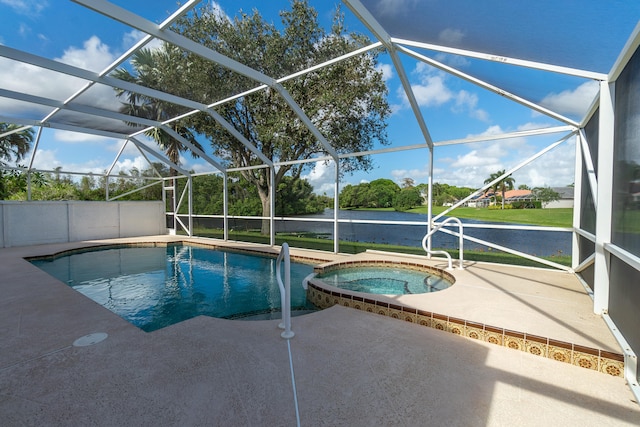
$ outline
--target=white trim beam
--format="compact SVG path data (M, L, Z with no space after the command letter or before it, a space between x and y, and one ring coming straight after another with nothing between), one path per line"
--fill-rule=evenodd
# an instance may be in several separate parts
M403 88L426 143L429 147L433 147L433 141L419 106L407 75L390 36L383 27L359 0L342 0L354 14L375 36L385 47L390 55L395 68L401 81Z
M586 136L582 128L579 132L579 142L582 154L582 158L586 167L586 171L588 175L588 182L594 203L597 199L598 189L598 184L592 157Z
M149 147L145 144L137 139L129 136L129 140L135 144L138 148L147 152L157 158L164 163L171 167L185 176L189 177L190 173L183 169L178 165L172 162L161 153ZM171 178L177 178L176 176Z
M496 183L537 159L546 153L550 151L574 135L576 135L574 131L554 143L551 144L537 153L522 162L516 166L508 170L502 175L466 197L433 218L433 222L437 220L473 198L474 197L482 193Z
M147 34L133 46L124 53L98 74L101 76L105 76L115 69L130 57L134 53L153 40L153 36ZM201 0L189 0L159 25L160 30L167 28L171 25L182 15L190 10L198 4ZM88 82L80 89L64 101L63 104L68 104L81 95L93 86L96 82ZM60 111L58 107L47 115L42 121L45 122L49 120Z
M180 135L175 131L168 126L165 125L160 128L162 129L174 138L189 148L193 152L198 155L221 172L225 172L225 168L200 149L194 145L185 138Z
M179 34L166 29L160 29L159 25L145 19L125 9L111 3L105 1L93 0L72 0L72 1L103 15L169 43L184 49L204 58L219 64L233 71L251 79L270 86L275 85L275 79L228 57L221 54Z
M501 88L469 75L419 53L411 50L402 46L397 46L398 50L416 59L469 82L522 105L562 122L576 127L580 124L553 111L518 96Z
M391 42L397 45L403 45L445 53L475 58L489 61L535 69L596 80L607 80L607 74L560 66L533 61L519 59L467 50L420 42L397 38L391 38Z
M608 81L615 81L619 76L629 61L631 57L636 51L640 44L640 22L638 22L631 35L622 50L619 56L613 66L608 75Z

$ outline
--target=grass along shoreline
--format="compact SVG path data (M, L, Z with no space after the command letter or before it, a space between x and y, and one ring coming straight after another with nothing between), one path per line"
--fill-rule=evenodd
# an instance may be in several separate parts
M495 250L482 251L478 250L464 250L464 260L547 268L551 267L530 260L507 253ZM276 245L286 242L293 247L333 252L333 240L328 239L311 233L277 233L276 238ZM425 251L420 247L345 241L340 241L339 249L341 253L353 254L363 252L367 249L408 254L425 255ZM246 242L265 244L269 244L269 236L262 235L257 231L229 231L229 239ZM219 229L195 228L194 236L223 239L223 231ZM566 266L571 266L571 256L558 254L559 255L541 258ZM459 255L458 249L446 249L453 259L457 259Z
M459 207L446 215L466 219L473 219L483 221L545 226L571 228L573 223L573 208L533 209L500 209L492 210L485 208ZM428 210L426 206L411 209L406 212L426 215ZM432 211L434 216L443 212L449 208L441 206L433 206ZM382 211L393 211L393 208L386 208L382 209L363 209L361 210Z

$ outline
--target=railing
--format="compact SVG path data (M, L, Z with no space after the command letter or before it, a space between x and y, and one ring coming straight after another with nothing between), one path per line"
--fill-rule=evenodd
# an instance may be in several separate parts
M285 242L282 246L280 253L277 258L276 263L276 276L280 291L281 297L281 302L282 322L278 325L278 327L285 330L281 333L282 338L289 339L295 335L291 328L291 314L290 265L289 245ZM284 283L281 275L281 270L280 266L284 260Z
M430 255L438 254L442 254L446 256L448 260L448 268L449 270L453 269L451 256L448 252L444 251L434 251L429 248L427 243L429 238L438 231L445 225L450 222L457 222L459 229L459 269L462 270L463 268L463 227L462 223L458 218L454 217L449 217L444 221L438 224L426 234L422 240L422 246L425 251Z

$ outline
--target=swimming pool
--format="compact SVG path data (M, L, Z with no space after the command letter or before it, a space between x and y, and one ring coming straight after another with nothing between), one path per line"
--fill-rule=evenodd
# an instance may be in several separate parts
M164 247L114 247L85 250L53 257L30 260L33 264L145 331L150 332L201 315L231 319L255 317L262 314L269 318L271 313L280 313L280 294L275 275L275 258L264 256L177 244ZM306 293L302 286L302 280L313 271L313 267L306 264L291 262L291 301L292 311L318 309L307 301Z
M327 284L341 289L365 293L393 295L416 294L434 292L449 288L455 280L451 275L440 269L412 264L394 264L390 263L381 265L376 261L369 262L347 263L321 268L317 268L315 278Z

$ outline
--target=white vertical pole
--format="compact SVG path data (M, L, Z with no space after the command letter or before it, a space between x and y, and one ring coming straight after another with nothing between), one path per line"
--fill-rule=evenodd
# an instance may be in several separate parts
M229 237L228 228L228 178L226 170L223 174L223 240L227 241Z
M335 167L334 193L334 233L333 231L334 239L334 253L339 253L339 224L338 220L339 206L339 159L334 159Z
M581 148L581 141L582 137L580 133L576 134L575 153L574 182L574 196L573 219L573 226L574 230L572 234L572 268L576 268L580 264L580 259L583 254L579 253L579 243L580 235L574 231L582 226L580 223L582 207L582 171L583 159L582 161L583 152Z
M432 211L432 207L433 199L432 195L433 189L433 176L434 154L434 148L429 146L429 163L428 186L428 202L427 225L427 234L431 232ZM428 258L431 258L432 241L432 237L430 236L427 241L427 254Z
M269 166L270 174L270 182L269 186L270 200L270 245L273 246L275 245L275 226L274 228L275 221L274 217L275 213L276 203L276 197L275 190L276 192L275 179L275 167L273 166Z
M187 185L189 186L188 199L188 223L189 231L188 233L189 237L193 237L193 178L190 174L188 177L188 181Z
M30 159L27 171L27 200L31 202L31 171L40 140L43 127L39 127L36 136L34 145Z
M607 313L609 303L609 287L610 283L608 255L604 248L605 243L611 243L612 223L613 186L614 148L614 116L615 94L615 83L609 83L604 81L600 83L599 131L598 152L598 186L596 206L596 233L594 279L594 312L598 314Z

